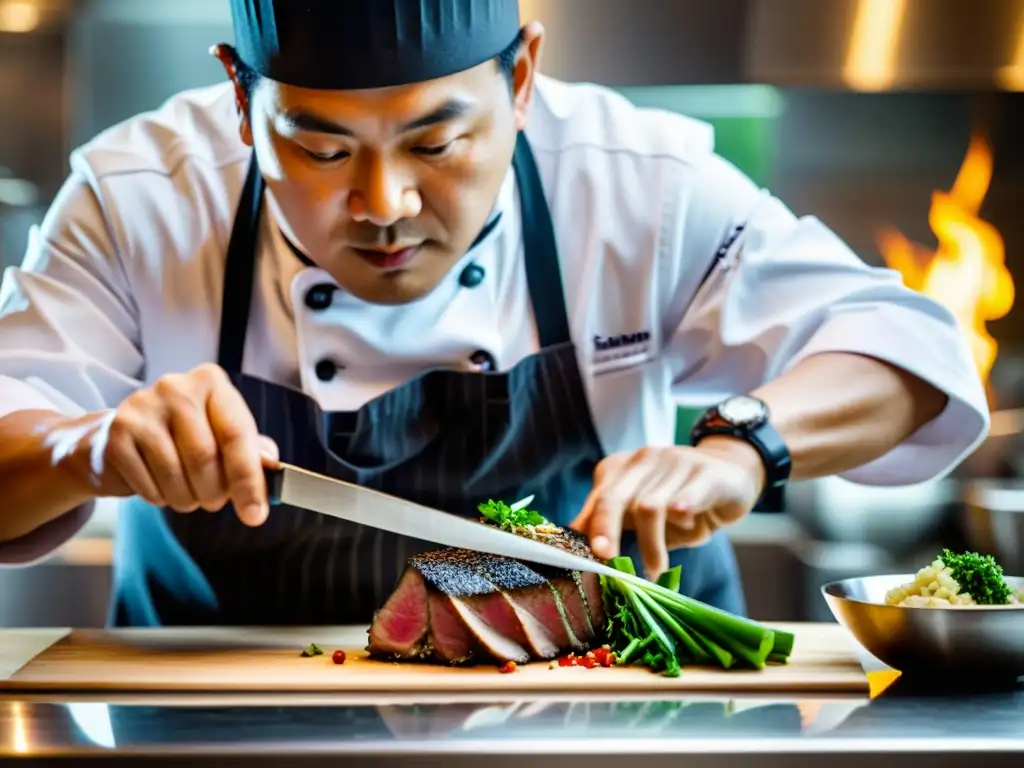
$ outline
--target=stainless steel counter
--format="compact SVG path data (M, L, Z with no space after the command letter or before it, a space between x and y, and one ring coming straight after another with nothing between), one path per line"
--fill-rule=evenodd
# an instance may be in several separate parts
M690 697L685 700L577 700L553 698L510 701L496 694L492 700L450 702L393 698L386 701L331 697L146 697L110 699L63 696L0 699L0 757L89 759L88 764L328 765L344 760L360 765L417 766L488 766L623 768L623 760L642 759L644 767L699 766L830 766L963 766L965 758L987 766L1024 765L1024 690L966 694L938 694L901 690L898 683L874 700L831 698L731 698Z

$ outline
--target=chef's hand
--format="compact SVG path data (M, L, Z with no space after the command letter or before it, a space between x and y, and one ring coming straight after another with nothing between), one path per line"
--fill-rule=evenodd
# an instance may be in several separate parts
M269 514L264 468L276 465L279 451L273 441L259 434L253 415L225 372L217 365L203 364L187 373L164 376L152 386L130 395L117 409L91 414L56 427L47 437L54 463L76 454L98 496L137 496L154 505L169 507L179 512L218 511L231 501L242 523L255 526L263 523Z
M750 512L762 493L765 480L763 465L758 454L752 447L737 439L715 436L703 439L698 447L646 447L632 453L613 454L605 458L596 468L593 489L572 528L588 536L594 555L606 560L619 554L622 530L635 530L646 576L652 580L668 569L668 550L704 544L719 527L734 523Z

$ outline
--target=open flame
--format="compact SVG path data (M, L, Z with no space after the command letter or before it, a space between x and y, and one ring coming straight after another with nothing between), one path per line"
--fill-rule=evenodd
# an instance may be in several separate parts
M900 272L907 287L920 292L942 304L954 314L971 347L976 366L987 387L999 346L987 329L987 324L1006 315L1013 305L1015 290L1012 277L1005 264L1004 242L996 227L978 217L979 211L990 186L993 163L992 148L983 134L975 133L951 190L933 192L928 224L938 239L938 249L933 251L911 242L895 229L889 228L879 232L878 242L881 253L888 266Z

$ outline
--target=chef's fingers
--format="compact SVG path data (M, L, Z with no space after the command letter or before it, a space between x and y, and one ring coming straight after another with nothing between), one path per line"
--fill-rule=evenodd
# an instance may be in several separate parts
M219 447L223 470L228 483L230 496L239 519L249 526L260 526L267 519L269 512L260 438L255 420L244 399L227 377L223 376L216 383L207 402L207 414Z
M659 470L655 451L640 449L618 472L605 475L594 491L597 495L587 526L592 550L597 557L607 559L617 556L620 550L623 519L630 510L633 499L649 475ZM634 521L634 525L639 527L639 521Z
M707 472L697 472L686 481L668 505L669 520L683 530L692 530L698 517L712 508L715 497L715 485L714 481Z
M670 521L666 528L666 540L667 546L670 551L681 548L691 548L703 545L709 540L716 527L711 524L709 516L704 514L693 519L689 528L684 529L674 524Z
M104 463L115 471L120 479L129 489L131 493L137 495L145 501L157 507L166 506L166 502L161 493L159 488L139 450L133 434L115 421L110 431L104 454Z
M666 508L662 506L646 510L640 514L634 513L633 517L635 526L638 547L645 572L646 578L653 581L668 568L668 552L666 540Z
M226 476L220 465L220 450L206 414L204 399L182 398L169 402L169 425L187 480L195 495L198 505L209 512L218 511L225 506L229 498Z
M264 435L259 435L259 452L262 460L265 467L272 469L277 468L280 463L279 448L272 438Z
M143 419L136 418L133 430L136 445L152 476L166 505L178 512L193 512L199 508L199 503L188 481L174 441L165 425L165 421L154 414L149 414Z
M637 534L637 539L647 578L653 581L670 566L666 538L667 510L673 498L681 490L681 486L693 471L690 465L680 466L676 461L661 461L656 470L651 472L636 493L631 504L629 517L634 521Z
M587 534L595 505L600 497L598 490L608 477L619 472L627 463L629 456L625 454L613 454L600 461L595 469L593 487L579 513L569 526L573 530Z
M657 509L668 510L680 495L696 473L692 464L680 464L673 461L667 461L660 464L657 470L650 474L634 496L632 504L633 508L639 515Z
M596 503L597 495L593 490L588 495L577 517L570 523L569 528L578 532L586 534L593 511L594 504Z

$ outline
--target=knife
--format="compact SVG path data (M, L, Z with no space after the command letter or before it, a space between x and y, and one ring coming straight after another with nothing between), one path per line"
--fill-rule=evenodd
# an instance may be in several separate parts
M265 470L270 505L286 504L362 525L442 545L488 553L569 570L585 571L642 584L650 584L644 580L548 544L504 531L494 526L414 503L403 499L286 464L280 463L277 468ZM521 507L530 502L530 497L516 503Z

